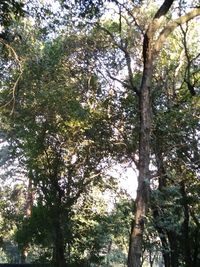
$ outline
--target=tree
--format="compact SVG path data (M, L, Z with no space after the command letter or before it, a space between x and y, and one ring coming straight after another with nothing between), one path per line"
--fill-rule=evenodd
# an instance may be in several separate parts
M162 30L161 23L174 1L165 1L158 10L153 19L148 26L144 36L143 47L143 58L144 66L139 98L140 106L140 138L139 161L138 193L137 194L136 202L135 225L132 234L129 255L129 261L128 266L133 266L135 267L140 266L140 259L142 251L142 238L144 226L144 223L147 212L149 194L150 172L149 173L150 153L150 134L152 122L150 97L151 93L150 89L151 87L154 62L156 56L162 48L162 46L169 34L178 26L192 19L200 14L200 9L197 8L183 16L173 21L170 21ZM157 31L161 31L156 41L155 39L154 39Z
M19 40L14 40L15 50L11 50L15 60L2 61L2 68L5 72L2 79L3 89L1 93L1 101L3 105L2 124L9 140L22 163L31 174L38 196L38 212L47 208L53 234L50 239L54 244L54 257L60 266L64 265L64 246L66 238L65 233L72 236L68 230L73 214L72 210L81 195L88 192L89 188L102 181L101 176L102 166L112 159L120 161L134 161L139 171L137 196L134 223L130 239L128 266L140 267L142 253L144 248L143 236L149 208L152 210L152 222L160 238L165 265L170 266L187 265L192 260L194 264L198 264L198 252L196 239L192 244L194 248L193 259L189 253L191 246L185 241L189 238L194 239L192 232L198 231L198 221L193 212L198 209L195 205L195 199L190 212L189 196L192 189L189 181L192 176L195 180L198 157L198 142L196 138L198 123L193 117L194 113L184 110L195 103L190 98L198 93L199 72L194 68L199 56L190 52L187 38L189 22L200 14L199 6L191 8L180 1L178 7L175 1L165 1L156 12L157 7L151 5L149 9L139 1L134 3L113 1L116 20L100 19L104 9L103 1L75 1L80 3L79 8L73 14L73 26L68 23L66 33L53 39L50 35L41 34L44 28L40 28L35 37L23 46L28 54L18 48ZM183 40L174 37L174 41L181 45L182 51L176 46L178 53L174 53L175 60L168 58L167 53L171 53L170 42L166 42L179 27ZM185 212L176 214L182 223L174 224L172 213L178 210L179 204ZM166 196L177 201L175 207L170 207L170 212L165 210L167 206ZM153 176L158 177L158 190L153 190ZM65 12L74 4L62 1ZM171 230L167 226L167 221L163 220L163 214L170 218ZM188 178L181 179L178 172L184 172ZM170 179L170 174L177 178L175 185ZM155 235L146 239L150 246ZM56 24L61 32L64 28L64 24ZM155 165L156 171L150 171L150 163ZM182 241L179 234L184 229ZM10 101L9 87L13 97ZM156 196L163 202L161 206ZM50 28L45 27L47 31L51 32ZM82 17L78 19L77 12ZM144 53L141 59L141 49ZM176 154L176 160L172 154ZM176 240L172 239L175 234Z
M9 87L4 81L4 89L1 95L4 108L1 112L3 118L2 129L7 133L7 138L14 152L19 151L14 156L18 157L19 165L25 166L26 174L34 186L35 195L38 200L40 210L48 209L47 216L49 220L48 230L49 238L53 245L53 261L59 266L65 266L65 249L66 239L70 247L72 235L70 227L73 207L83 193L87 193L91 185L102 183L102 179L100 174L101 164L106 164L105 156L107 152L106 144L103 140L107 141L112 135L112 129L106 124L108 117L106 106L106 102L101 102L93 98L93 93L98 90L98 81L94 73L90 71L91 67L85 55L88 51L84 49L83 42L88 42L88 38L83 35L77 36L73 33L69 37L59 38L51 42L47 41L43 46L43 50L40 55L35 58L35 50L29 51L24 64L23 75L17 85L17 91L14 97L14 109L5 96ZM31 231L26 235L28 229L26 217L16 238L22 247L31 241ZM38 212L33 209L33 217ZM22 57L25 51L19 51ZM11 116L7 116L11 107ZM67 49L68 53L64 53Z

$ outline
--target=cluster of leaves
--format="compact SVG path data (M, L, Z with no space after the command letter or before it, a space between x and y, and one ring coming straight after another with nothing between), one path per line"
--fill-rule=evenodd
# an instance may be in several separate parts
M24 4L22 1L4 0L2 0L0 4L0 25L6 27L7 27L12 23L13 19L18 19L24 15L24 9L23 11Z

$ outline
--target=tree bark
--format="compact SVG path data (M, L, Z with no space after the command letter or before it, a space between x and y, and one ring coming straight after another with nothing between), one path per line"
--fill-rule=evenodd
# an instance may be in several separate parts
M128 267L139 267L142 254L142 243L144 226L145 218L147 213L147 209L149 193L149 184L150 180L149 173L150 151L150 141L151 119L150 90L151 82L153 70L153 62L151 46L151 40L149 37L147 32L144 39L143 49L144 65L143 76L141 85L140 89L139 102L140 122L139 159L139 167L138 186L136 202L135 223L131 234L130 241L129 253L128 258Z
M55 225L55 229L56 233L55 232L54 249L54 262L55 262L57 267L64 267L66 266L65 255L64 257L65 252L64 247L64 240L62 230L59 224Z
M66 266L65 251L65 244L64 237L63 222L62 203L60 194L57 191L58 195L57 197L56 195L55 207L53 207L53 214L51 215L55 216L52 218L53 220L54 242L53 260L57 267L64 267Z
M169 266L173 267L177 267L181 265L179 265L179 260L178 243L178 238L175 231L167 231L167 234L170 246L170 253L171 265Z
M28 186L27 191L25 213L26 211L26 218L30 218L31 216L33 204L34 196L32 180L32 173L30 170L30 177L28 179ZM26 263L26 261L28 253L29 247L29 243L24 243L22 248L21 251L21 262L22 264Z

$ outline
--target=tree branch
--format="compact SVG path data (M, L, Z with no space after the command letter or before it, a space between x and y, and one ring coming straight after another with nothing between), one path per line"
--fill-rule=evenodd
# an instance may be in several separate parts
M152 44L153 38L156 32L160 27L162 23L165 18L166 13L168 12L173 2L173 0L165 0L163 4L160 7L152 20L149 24L144 36L143 47L143 55L144 65L146 65L147 61L147 57L148 59L148 60L152 60L152 58L154 50L152 46Z
M135 85L134 84L133 78L133 74L131 66L131 59L130 55L127 51L123 52L125 53L125 57L127 65L129 77L130 85L131 85L131 89L139 96L139 91Z
M169 10L171 6L174 1L175 0L165 0L163 4L160 7L156 13L153 19L150 23L144 37L146 42L148 42L148 40L152 39L155 33L160 26L162 22L165 18L166 17L164 17Z
M106 28L99 25L98 26L99 28L108 34L111 38L115 46L116 45L125 55L125 57L127 65L129 78L130 85L132 90L138 95L139 95L139 91L135 85L134 87L133 75L131 65L131 59L130 55L127 50L126 48L127 47L123 45L123 42L120 43L120 44L115 40L115 36ZM115 79L116 81L116 78Z
M1 108L6 107L8 105L12 102L13 102L12 109L10 113L12 115L14 111L15 103L15 101L16 89L20 79L23 73L23 69L19 58L16 52L13 47L6 42L3 38L0 38L0 43L1 43L13 54L15 59L17 62L19 66L19 74L15 82L14 83L12 90L12 98L5 104L1 106Z
M123 87L127 88L128 87L129 89L129 85L125 82L122 81L116 77L112 76L112 75L108 70L106 71L108 75L111 79L120 83L120 85L121 83Z
M154 17L154 19L158 19L162 16L166 15L166 14L170 8L174 1L175 0L165 0L164 2L160 7L156 13Z
M171 22L169 22L167 26L162 30L157 40L155 45L154 52L158 52L161 48L163 44L169 35L170 34L179 26L198 16L200 15L200 8L196 8L189 12L187 14L180 17Z

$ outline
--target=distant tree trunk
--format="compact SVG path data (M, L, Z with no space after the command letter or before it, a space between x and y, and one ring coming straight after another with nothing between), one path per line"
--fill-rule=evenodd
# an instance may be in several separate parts
M183 226L182 230L183 242L183 248L185 261L186 267L192 266L191 265L192 261L190 245L189 238L189 210L187 198L187 194L186 193L184 181L182 181L180 185L181 187L182 200L184 216Z
M62 200L63 194L62 190L60 187L59 182L57 176L57 166L56 166L54 171L55 171L54 175L51 178L51 183L53 187L52 193L54 191L53 204L51 207L52 212L53 232L53 239L54 237L53 243L54 247L53 248L53 263L54 263L56 267L65 267L66 265L65 252L65 246L64 235L63 224L64 226L63 217Z
M28 248L29 247L28 244L26 245L24 245L21 250L21 258L20 262L23 264L26 263L27 254Z
M200 265L200 261L198 256L200 252L199 243L199 235L200 237L199 232L200 232L198 228L197 228L195 232L194 239L194 251L192 257L193 255L193 261L192 266L197 267Z
M177 237L175 232L173 231L168 231L167 233L169 241L170 247L170 255L171 263L171 267L175 267L180 266L179 264L179 260L178 243L178 237Z
M56 265L56 267L64 267L66 266L65 253L64 237L62 227L60 223L60 216L57 214L58 217L54 219L54 232L55 232L54 236L54 240L53 257L53 261Z
M171 267L171 259L170 248L166 232L159 224L160 214L160 209L155 205L151 205L151 209L153 213L154 222L155 228L157 231L159 235L162 245L162 254L164 261L164 266L167 267ZM156 160L157 170L158 182L158 189L161 193L166 188L167 178L166 170L165 170L163 158L162 154L163 152L162 144L159 139L159 129L156 129L155 133L154 134L156 138L156 142L154 150L156 150L154 152Z
M31 215L33 204L34 195L32 183L32 179L31 176L28 180L28 187L27 192L25 212L26 218L29 218ZM26 263L26 259L28 254L29 244L27 243L22 245L24 246L21 249L21 263ZM30 177L31 175L31 170L30 172Z
M171 267L171 261L169 249L169 246L165 231L157 224L157 222L159 219L159 217L160 215L157 207L151 207L153 211L153 215L155 223L155 227L159 235L162 245L162 253L164 261L164 263L165 267Z

